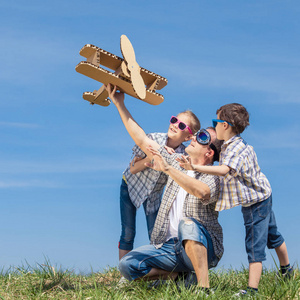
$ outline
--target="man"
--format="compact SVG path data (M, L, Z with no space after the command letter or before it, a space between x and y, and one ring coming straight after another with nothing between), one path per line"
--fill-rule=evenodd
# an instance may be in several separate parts
M155 164L148 164L147 166L163 172L169 177L151 237L151 245L144 246L133 250L123 257L118 266L123 276L129 280L135 280L141 278L151 280L159 278L176 278L179 272L188 272L195 271L199 287L209 289L208 269L217 265L223 253L223 240L222 229L218 221L218 212L214 211L219 192L219 180L217 176L208 175L191 171L185 171L179 165L180 154L169 154L164 147L160 147L156 142L148 138L143 130L134 120L124 104L124 93L116 92L116 88L109 85L106 88L112 101L115 105L128 132L138 146L151 158L155 158ZM218 157L218 147L220 150L220 144L213 129L200 130L186 149L192 164L211 165Z

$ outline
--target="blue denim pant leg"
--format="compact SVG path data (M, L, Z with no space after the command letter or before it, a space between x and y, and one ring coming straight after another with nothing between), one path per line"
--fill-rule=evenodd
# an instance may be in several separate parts
M120 202L121 224L121 229L122 227L119 243L119 249L126 250L132 250L135 236L136 232L136 213L137 209L136 208L132 203L129 195L127 183L122 179L122 183L120 189Z
M121 224L121 234L119 242L119 249L126 250L131 250L133 249L135 234L136 236L136 217L137 209L133 204L130 198L126 182L122 178L122 183L120 189L120 202ZM146 217L147 227L149 240L150 240L152 232L158 211L148 215L146 213L146 200L143 205Z
M193 266L182 245L183 241L190 240L198 242L202 244L207 250L207 254L208 268L214 267L218 264L219 260L215 255L212 240L209 233L203 225L194 218L184 218L180 221L178 230L179 236L179 240L182 248L183 248L180 254L181 255L185 265L191 270L194 270Z
M266 260L266 256L265 249L267 245L269 249L270 248L276 248L281 245L284 241L282 235L278 232L274 213L272 209L272 194L268 199L254 204L248 207L242 207L242 211L243 215L245 228L246 232L245 243L249 263L256 262L260 262Z
M158 210L155 212L147 215L146 210L147 205L147 201L144 201L143 205L146 218L147 227L149 240L151 239L151 235L154 227L155 222L158 212Z
M280 246L284 241L284 239L279 231L278 232L275 216L273 210L271 210L270 217L268 232L268 238L267 245L268 249L274 249Z
M142 277L148 274L152 268L162 269L171 272L189 271L187 267L184 263L181 254L182 248L178 247L179 244L178 239L172 239L163 244L161 248L157 249L152 245L143 246L133 250L127 254L120 260L119 265L119 269L121 273L126 279L130 280L134 280L138 278Z

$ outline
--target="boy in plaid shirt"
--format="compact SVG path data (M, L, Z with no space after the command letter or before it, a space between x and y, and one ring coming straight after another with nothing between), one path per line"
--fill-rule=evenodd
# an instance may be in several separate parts
M269 249L275 249L277 255L281 266L280 273L288 279L293 273L293 269L290 265L288 255L287 248L282 235L278 232L274 213L272 210L272 192L270 184L267 178L261 171L257 161L257 158L252 146L248 145L240 135L249 124L249 115L246 109L242 105L235 103L231 103L223 106L217 110L217 119L213 119L213 126L216 128L217 138L224 141L221 149L219 166L206 166L192 165L184 156L181 160L181 166L187 169L190 169L209 174L220 176L220 194L215 209L218 211L229 209L238 205L242 205L242 210L246 232L245 244L249 263L249 275L248 286L246 290L241 290L238 295L244 295L257 292L262 270L262 263L266 258L265 249L266 245Z

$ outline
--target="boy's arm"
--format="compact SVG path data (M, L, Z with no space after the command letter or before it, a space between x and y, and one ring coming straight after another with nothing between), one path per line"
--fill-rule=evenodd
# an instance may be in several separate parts
M226 166L227 165L215 166L205 166L192 164L190 159L189 157L181 156L182 157L177 159L177 160L182 168L189 170L193 170L199 172L208 174L213 175L220 176L224 176L230 171L230 167Z
M146 163L150 163L151 161L148 157L142 158L134 157L130 165L130 172L133 174L135 174L147 168L148 167L144 164Z
M217 166L205 166L193 165L195 171L196 171L212 175L223 176L225 176L230 170L230 168L229 167L225 165Z
M147 146L151 145L154 149L159 149L160 145L154 141L147 137L144 131L136 122L133 118L130 113L127 109L124 103L124 93L116 91L116 86L113 87L110 83L106 87L109 97L115 105L120 115L122 121L127 131L134 141L143 151L148 157L150 154L150 159L152 158L152 154L147 150Z
M211 193L209 186L205 183L200 181L185 174L179 170L168 164L159 152L159 151L150 147L148 149L152 154L154 159L154 163L146 163L146 167L147 166L155 170L163 172L169 176L188 193L193 195L201 199L210 199Z

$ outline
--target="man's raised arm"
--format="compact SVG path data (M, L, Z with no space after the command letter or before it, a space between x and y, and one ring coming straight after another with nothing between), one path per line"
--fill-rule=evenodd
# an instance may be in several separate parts
M152 157L152 154L146 149L150 144L154 149L158 149L160 146L158 143L148 138L144 131L136 122L133 118L130 113L127 109L124 103L124 93L116 91L117 87L110 84L109 83L106 87L109 97L117 108L120 115L122 121L126 129L136 144L146 153L148 157Z

